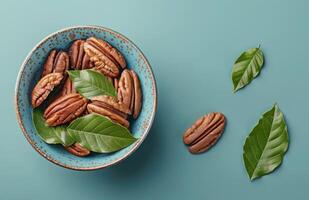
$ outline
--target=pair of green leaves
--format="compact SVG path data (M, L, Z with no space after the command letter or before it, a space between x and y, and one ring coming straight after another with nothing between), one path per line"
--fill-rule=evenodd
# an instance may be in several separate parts
M61 126L51 127L47 125L43 117L42 111L36 108L33 112L33 121L36 128L38 134L42 140L49 144L61 144L64 146L69 146L76 142L80 143L81 145L94 152L103 153L108 153L116 151L126 147L134 143L137 139L132 136L128 129L118 124L103 116L96 114L89 114L85 116L79 118L71 122L69 126Z
M40 137L48 144L61 144L64 146L69 146L76 142L80 143L81 145L94 152L103 153L107 153L116 151L126 147L138 140L132 136L128 129L118 124L103 116L96 114L90 114L79 118L71 122L69 126L61 126L51 127L46 124L42 111L36 108L33 112L33 122ZM77 92L89 99L95 96L102 95L116 96L116 91L111 82L104 75L92 70L73 70L68 72L69 75Z
M278 167L282 163L283 157L288 148L288 144L289 142L287 128L284 117L277 104L275 104L272 109L263 114L257 125L253 129L246 139L243 149L243 158L246 169L250 179L252 180L270 173ZM260 47L249 49L241 54L235 62L233 66L232 75L233 84L235 92L249 84L256 77L257 77L262 69L264 62L264 57Z

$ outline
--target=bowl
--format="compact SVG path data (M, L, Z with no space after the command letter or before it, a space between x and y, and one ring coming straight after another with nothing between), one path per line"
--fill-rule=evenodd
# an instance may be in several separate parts
M157 100L156 82L151 67L149 63L139 48L132 42L124 36L110 29L99 26L76 26L63 29L51 34L36 45L26 58L21 66L17 79L15 91L15 106L18 122L25 137L32 146L38 153L51 162L63 167L76 170L92 170L104 168L115 164L123 160L133 153L142 143L146 137L152 125L155 116ZM41 140L37 133L32 120L32 114L33 110L31 106L30 96L33 88L39 79L41 72L43 68L43 64L50 50L55 49L63 49L67 50L72 42L77 39L84 39L91 36L100 38L108 42L122 53L126 59L128 68L133 69L139 76L141 84L143 99L142 109L138 119L131 122L131 131L136 138L140 138L135 143L117 152L108 154L93 154L87 157L77 157L69 153L60 145L50 145Z

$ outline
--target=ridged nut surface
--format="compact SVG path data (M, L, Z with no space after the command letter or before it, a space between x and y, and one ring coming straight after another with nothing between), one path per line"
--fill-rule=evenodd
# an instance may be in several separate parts
M55 126L67 123L73 120L81 115L85 111L87 104L88 100L77 93L72 93L64 96L62 96L57 99L47 107L44 113L44 117L46 121L46 123L50 126Z
M85 69L91 68L93 67L93 63L90 61L90 57L85 53L84 49L84 45L85 41L83 40L77 40L73 42L69 50L70 64L70 66L74 69L80 70Z
M79 144L80 143L76 143L72 145L64 148L66 149L66 150L72 154L76 156L83 157L88 156L90 153L90 151L84 147Z
M90 113L96 113L105 116L118 123L128 128L130 124L128 120L127 119L127 114L130 114L130 110L123 104L116 99L112 97L103 95L105 96L100 96L92 98L92 102L87 105L87 111Z
M35 108L41 105L42 103L48 96L54 88L55 86L59 85L62 79L63 79L63 75L60 73L51 73L41 78L34 88L32 92L31 99L31 103L33 108Z
M84 44L84 50L94 64L94 69L105 75L113 78L118 76L120 73L120 68L125 68L126 64L124 58L119 51L103 40L92 37L89 37Z
M42 73L42 77L43 77L51 73L61 73L64 75L66 70L69 68L69 57L67 53L62 51L58 52L56 50L52 50L49 54L44 64L44 68Z
M205 152L215 144L222 134L224 130L225 124L226 123L225 116L221 113L215 112L206 115L197 120L188 130L184 133L183 138L184 143L189 146L188 148L190 152L194 154L199 153Z

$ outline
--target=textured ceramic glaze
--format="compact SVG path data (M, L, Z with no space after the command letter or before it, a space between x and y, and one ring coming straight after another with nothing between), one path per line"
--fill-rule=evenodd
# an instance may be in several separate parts
M103 27L93 26L78 26L61 30L52 34L39 43L29 54L22 65L17 79L16 88L16 109L18 121L23 132L30 144L43 156L54 163L67 168L81 170L89 170L103 168L119 162L128 156L139 147L147 135L154 119L156 108L156 86L154 77L150 66L143 54L132 42L123 36L109 29ZM84 39L91 36L94 36L105 40L118 49L124 56L127 62L128 68L134 69L140 78L143 95L143 103L142 110L138 119L131 123L131 130L135 137L140 139L130 146L117 152L110 154L92 154L91 156L83 158L77 157L65 151L63 147L59 145L50 145L41 140L37 134L32 121L32 109L30 99L30 95L33 88L39 77L42 70L42 66L50 50L55 49L63 49L67 50L72 42L77 39Z

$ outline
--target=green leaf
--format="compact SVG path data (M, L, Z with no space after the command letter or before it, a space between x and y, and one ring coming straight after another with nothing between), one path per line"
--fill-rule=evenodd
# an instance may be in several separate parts
M128 129L116 123L112 122L109 118L96 114L90 114L85 116L84 116L75 120L69 125L67 129L74 137L76 141L86 148L94 152L103 153L107 153L116 151L126 147L134 143L137 139L132 136Z
M69 146L73 144L74 142L74 138L70 136L70 134L66 131L66 127L65 126L61 126L51 127L47 125L43 116L43 112L39 109L34 109L33 112L33 121L38 134L42 140L49 144L61 144L65 146Z
M283 114L280 110L276 103L272 109L264 113L262 117L246 139L244 146L243 153L243 157L245 166L248 174L251 180L265 175L271 172L281 164L284 155L288 148L289 139L288 138L287 126L285 122Z
M264 60L263 53L260 48L260 47L256 48L253 48L249 49L241 54L239 58L236 61L233 66L232 73L232 77L234 88L234 92L244 87L252 81L260 72L263 66Z
M95 96L103 95L116 96L116 91L111 82L103 75L93 70L72 70L68 71L69 76L72 81L75 88L80 94L89 99L90 99Z

